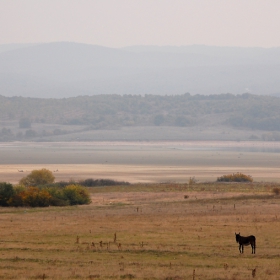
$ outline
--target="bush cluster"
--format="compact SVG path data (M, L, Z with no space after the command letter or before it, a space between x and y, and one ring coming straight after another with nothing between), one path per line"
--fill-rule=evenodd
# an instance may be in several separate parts
M217 178L217 182L253 182L253 178L249 175L246 175L242 173L237 172L239 173L236 173L225 175L222 176Z
M28 207L37 207L58 206L77 205L88 204L91 202L89 193L85 187L78 185L68 185L64 187L37 187L31 186L27 187L23 186L18 186L14 187L13 185L6 183L0 183L0 206L10 206L19 207L23 206Z
M21 206L32 207L60 206L75 205L88 204L91 202L89 193L87 187L121 185L130 185L126 182L120 182L108 179L88 179L79 181L61 182L54 182L55 178L53 174L50 170L44 168L39 170L34 170L28 175L19 181L19 185L15 187L11 184L7 183L0 183L0 206L13 206L17 207Z

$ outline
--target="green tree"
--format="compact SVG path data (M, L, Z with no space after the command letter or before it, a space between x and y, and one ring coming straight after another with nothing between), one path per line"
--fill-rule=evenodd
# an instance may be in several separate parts
M36 186L54 183L55 179L55 178L52 172L51 171L44 168L40 170L34 170L28 175L20 180L19 184L26 186Z
M10 198L14 195L14 189L12 185L8 183L3 182L1 183L0 184L0 206L9 206L8 202Z

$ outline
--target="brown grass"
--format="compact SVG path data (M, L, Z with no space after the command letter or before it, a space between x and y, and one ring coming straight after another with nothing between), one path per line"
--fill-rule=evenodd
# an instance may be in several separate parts
M279 186L272 184L196 184L192 186L176 184L139 184L126 187L91 188L93 204L87 206L39 209L7 208L0 208L1 235L0 240L0 279L176 279L252 279L252 270L256 269L254 279L279 279L279 258L280 240L278 235L280 220L277 216L280 210L279 197L272 194L272 189ZM243 235L255 234L257 240L256 255L251 255L251 248L245 247L243 256L239 253L235 238L234 232L239 232ZM190 196L186 200L185 195Z

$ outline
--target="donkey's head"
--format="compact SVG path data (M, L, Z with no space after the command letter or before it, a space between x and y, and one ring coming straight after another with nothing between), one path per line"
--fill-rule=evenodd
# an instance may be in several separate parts
M236 241L238 244L240 237L240 233L236 234L238 233L235 233Z

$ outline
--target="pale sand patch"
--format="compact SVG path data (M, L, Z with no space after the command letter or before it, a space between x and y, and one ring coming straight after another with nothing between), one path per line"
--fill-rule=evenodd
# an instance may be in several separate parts
M188 182L189 178L194 176L199 182L211 181L215 181L217 177L235 172L241 172L252 176L255 181L261 181L280 182L280 175L279 168L265 167L232 167L222 166L218 167L194 166L190 167L174 166L160 166L126 165L83 164L26 164L24 165L0 165L0 181L4 181L12 183L18 183L21 178L29 174L32 170L37 169L46 168L52 171L57 181L61 181L78 180L91 178L96 179L112 179L120 181L126 181L131 183L142 182ZM23 172L19 172L18 170L23 170Z

